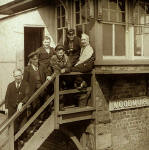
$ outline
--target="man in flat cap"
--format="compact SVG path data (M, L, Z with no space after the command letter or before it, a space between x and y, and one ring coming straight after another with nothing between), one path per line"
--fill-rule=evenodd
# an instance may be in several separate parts
M72 66L74 66L78 60L78 59L80 55L81 46L80 39L78 36L75 36L75 31L74 29L70 29L67 31L66 38L64 44L65 52L68 56L70 60Z

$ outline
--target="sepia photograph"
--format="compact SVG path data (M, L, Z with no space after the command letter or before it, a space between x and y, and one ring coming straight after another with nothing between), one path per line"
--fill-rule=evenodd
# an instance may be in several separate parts
M149 0L0 0L0 104L0 150L149 150Z

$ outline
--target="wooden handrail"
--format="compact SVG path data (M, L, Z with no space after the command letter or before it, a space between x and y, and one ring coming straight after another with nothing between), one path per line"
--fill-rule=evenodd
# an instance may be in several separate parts
M56 75L55 73L50 77L52 77L51 80L46 80L38 90L31 96L27 102L23 107L20 112L15 112L11 118L4 124L0 127L0 134L15 120L21 113L22 115L22 112L26 109L29 104L31 104L35 99L36 101L36 99L45 88L55 79Z

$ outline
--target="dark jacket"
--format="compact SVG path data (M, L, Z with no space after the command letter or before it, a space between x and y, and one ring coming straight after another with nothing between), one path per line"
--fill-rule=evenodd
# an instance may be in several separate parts
M33 67L31 65L27 66L24 70L24 77L23 77L25 81L29 83L30 89L30 94L33 94L37 89L36 83L36 79L35 75L33 71L34 71ZM50 71L46 69L44 65L39 65L39 69L38 67L39 71L39 73L40 77L41 85L45 82L47 76L52 74L51 73Z
M27 82L26 81L22 81L20 86L19 89L16 88L15 81L12 82L8 85L5 98L6 104L6 108L8 108L8 116L9 118L16 112L18 104L21 102L26 103L29 98L29 86Z
M69 59L69 57L68 56L64 54L64 57L61 59L59 59L57 55L53 55L50 61L52 69L53 69L53 72L58 73L60 73L61 69L65 69L67 73L68 71L69 73L71 65Z
M73 42L72 47L70 47L70 43L67 37L64 43L65 53L68 55L72 66L74 66L78 60L78 59L80 55L81 48L80 39L79 37L75 36ZM70 49L73 49L73 51L69 52Z
M49 66L51 57L55 54L54 48L50 48L50 52L49 55L43 47L40 47L40 48L36 50L39 60L39 64L41 65L45 65L46 67Z

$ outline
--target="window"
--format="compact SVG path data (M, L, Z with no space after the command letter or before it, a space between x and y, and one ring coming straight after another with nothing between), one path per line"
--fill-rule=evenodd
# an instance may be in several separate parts
M149 55L149 49L148 51L149 43L148 41L149 37L149 25L148 27L149 23L149 2L146 1L146 2L142 0L138 0L138 2L136 4L134 11L134 21L135 25L134 30L134 56L139 56L148 57Z
M87 33L88 35L88 24L87 26L88 22L88 17L87 13L88 14L87 10L88 6L88 1L86 0L74 0L74 21L76 32L77 35L80 36L81 36L82 33Z
M61 5L60 4L57 8L57 43L63 43L65 38L65 34L67 33L65 33L67 29L66 25L65 12L65 8Z
M126 29L125 22L125 0L102 0L102 9L103 31L103 55L106 56L124 56L126 55L125 48L125 27Z

